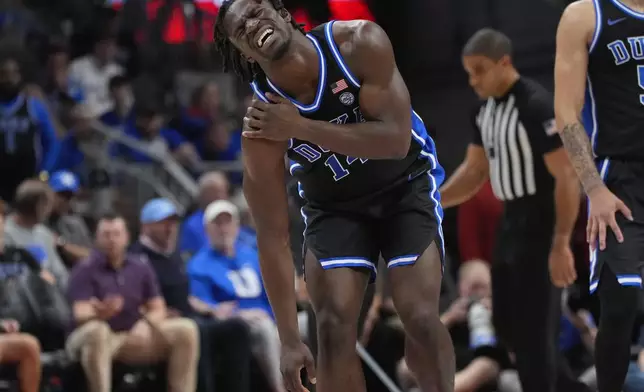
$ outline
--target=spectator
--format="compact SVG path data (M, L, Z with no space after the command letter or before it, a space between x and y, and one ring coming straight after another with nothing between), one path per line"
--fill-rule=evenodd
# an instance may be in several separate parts
M52 274L57 286L64 290L67 286L68 272L63 262L57 252L57 238L43 223L47 220L51 211L52 199L52 193L47 184L37 180L26 180L17 188L14 206L14 213L9 216L6 222L4 230L6 244L28 249L42 264L42 268Z
M215 130L218 123L222 118L219 89L216 83L209 81L194 90L191 101L190 107L182 110L180 117L180 124L179 128L185 137L196 145L201 153L203 153L204 143L207 135Z
M0 132L5 135L0 140L0 181L2 185L0 189L0 198L6 201L11 202L18 185L28 178L35 177L38 173L50 171L55 163L57 148L57 140L55 128L45 104L39 99L29 96L23 92L23 81L18 58L15 54L4 54L0 60L0 104L2 108L2 116L0 116Z
M54 43L49 48L49 52L47 58L47 67L41 84L48 99L53 113L55 113L60 118L64 117L63 109L65 100L69 100L79 103L83 101L84 97L83 91L80 85L71 80L69 73L69 55L67 47L61 43Z
M256 250L238 241L239 229L239 213L234 204L226 200L219 200L210 204L205 210L203 223L206 228L209 244L200 250L188 263L188 273L192 295L209 306L218 317L224 319L232 317L238 317L246 321L250 327L254 342L253 346L257 358L269 381L272 391L279 392L284 390L279 368L280 350L279 340L270 305L261 279L258 254Z
M118 75L111 78L109 82L109 89L110 95L114 103L114 106L112 110L102 115L100 119L104 124L113 127L120 127L135 121L133 109L134 103L134 95L128 78L122 75Z
M93 217L99 217L112 209L115 196L109 169L110 154L108 141L104 135L94 130L92 123L96 118L96 114L92 111L91 107L85 104L75 105L72 111L73 124L67 136L62 140L55 169L69 171L77 175L83 188L84 197L77 202L85 202L86 215Z
M173 129L165 127L162 109L153 102L138 103L136 106L135 121L131 123L126 124L125 131L128 135L135 138L144 143L153 151L163 157L168 152L183 165L190 168L196 168L199 164L199 158L192 145L181 135ZM119 145L116 154L128 160L136 162L151 162L149 155L133 150L125 146Z
M129 237L124 219L119 216L105 216L98 223L96 238L96 250L86 261L74 267L68 293L73 309L76 328L67 339L66 349L71 358L80 360L88 380L90 392L107 392L111 390L111 361L116 360L129 364L153 363L162 360L168 360L168 380L169 390L175 392L194 392L195 388L198 353L198 335L196 325L191 320L183 318L166 318L166 306L160 292L154 272L147 261L126 253Z
M239 239L247 245L257 249L256 229L255 224L246 199L241 190L235 194L231 201L238 207L240 214L240 226Z
M0 321L0 365L13 364L17 364L17 375L21 392L39 392L41 375L40 352L41 352L40 345L37 339L28 334L20 333L20 325L14 320L5 319Z
M181 131L196 147L202 159L209 161L235 161L240 158L241 148L241 133L230 120L230 116L224 112L220 99L220 93L217 84L211 81L197 88L193 94L191 107L181 113Z
M88 257L92 243L90 232L83 218L77 215L73 212L71 207L73 199L78 192L80 188L78 177L74 174L68 171L59 171L52 174L49 181L49 185L54 193L52 213L49 218L48 223L49 228L57 235L57 244L59 253L64 260L69 262L65 264L71 265Z
M203 223L205 208L211 203L218 200L225 200L229 198L230 194L230 185L224 173L217 171L213 171L202 175L198 182L199 187L198 204L198 209L184 220L181 229L179 244L179 250L183 258L186 260L193 256L197 251L207 244L207 238Z
M85 101L89 106L92 112L99 116L109 111L114 107L108 91L108 83L111 78L124 73L123 68L115 62L115 58L117 50L116 39L109 31L96 33L92 52L73 61L70 66L70 73L72 80L80 86L85 93Z
M214 389L214 379L211 374L216 359L224 357L224 361L218 361L219 376L216 385L226 392L249 392L249 375L251 355L249 330L244 321L239 319L218 320L209 307L189 298L190 291L188 277L185 270L185 264L175 247L178 224L178 215L175 207L168 199L153 199L145 204L140 214L141 232L139 239L131 248L131 252L143 255L149 261L155 272L171 316L191 317L197 321L200 329L201 343L199 367L200 391L210 391Z

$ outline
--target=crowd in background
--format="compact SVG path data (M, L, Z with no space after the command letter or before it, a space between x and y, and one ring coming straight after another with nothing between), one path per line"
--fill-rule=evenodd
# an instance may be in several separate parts
M10 387L23 392L73 390L99 392L137 388L168 388L173 391L284 391L279 374L279 341L271 309L262 284L252 218L239 187L242 178L238 171L209 170L210 164L238 163L241 145L240 116L248 105L249 92L219 72L218 59L207 44L210 13L200 13L204 28L185 45L169 43L168 30L151 23L141 30L123 10L84 6L82 18L65 19L18 2L1 11L0 68L0 197L3 201L0 219L0 376ZM503 210L487 183L474 198L460 207L455 220L445 222L458 228L458 250L448 257L441 298L441 319L450 329L457 350L456 392L493 391L521 391L510 353L498 343L492 328L490 263L494 258L495 229ZM388 293L383 269L364 308L360 342L384 369L407 392L417 388L403 358L403 331ZM592 390L594 383L592 351L597 307L587 295L587 283L573 286L564 292L560 339L560 372L571 372ZM153 155L169 154L196 183L198 193L187 212L168 197L151 197L141 206L132 206L130 193L111 163L118 160L133 165L159 165ZM292 245L298 275L296 283L301 334L314 347L315 333L301 265L302 222L299 214L300 200L292 183L290 189ZM634 334L633 357L625 392L644 389L644 343L638 329ZM584 221L580 219L575 257L582 282L587 272ZM127 136L146 147L142 149L107 138L104 128ZM369 391L387 390L369 368L365 367ZM161 1L157 12L176 10Z

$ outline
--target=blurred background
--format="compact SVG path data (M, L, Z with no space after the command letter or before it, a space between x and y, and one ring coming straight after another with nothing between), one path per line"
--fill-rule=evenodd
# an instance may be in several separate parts
M0 130L5 136L5 151L0 153L0 195L6 204L5 238L15 238L14 215L24 213L14 208L19 186L31 177L48 184L54 195L53 210L31 225L30 243L11 240L12 245L50 247L59 255L68 272L94 248L93 234L97 220L112 210L125 218L133 241L146 235L142 209L151 199L163 198L177 209L171 214L178 238L172 250L189 266L200 249L211 245L202 223L205 207L215 200L231 200L242 217L239 237L251 248L255 247L253 224L241 193L240 128L242 115L248 106L250 89L232 75L221 73L221 61L211 44L215 19L221 0L3 0L0 4ZM308 29L330 20L371 19L382 26L392 41L398 65L410 91L413 105L429 127L448 176L461 161L474 131L470 118L478 103L461 65L460 52L465 42L476 31L487 26L505 32L514 42L514 61L520 72L552 89L556 27L566 0L283 0L296 19ZM462 308L463 275L469 285L478 284L489 289L489 269L495 229L502 208L487 185L471 202L445 212L444 229L449 255L441 310L450 326L457 349L458 369L466 369L476 356L471 344L466 308ZM379 288L374 300L366 303L361 341L382 369L403 391L416 388L401 360L403 354L402 333L384 286ZM592 306L576 306L562 320L562 355L568 357L570 370L592 387ZM502 372L512 380L512 353L505 353L495 371L475 380L462 373L467 382L458 392L489 391L520 391L514 382L500 383ZM125 367L114 390L158 389L156 370ZM69 379L83 381L68 375L70 363L49 356L41 388L52 391L69 390ZM20 154L12 141L21 131L20 120L32 121L37 154ZM65 338L52 338L53 332L41 326L27 332L37 337L44 352L61 354ZM302 336L315 337L302 278L297 279ZM296 197L291 200L293 254L300 274L301 223ZM249 388L279 391L259 365L249 373L258 380ZM390 391L367 366L369 391ZM580 243L576 257L582 265L587 258L583 238L584 222L580 222ZM16 377L9 370L2 385L17 391ZM177 270L189 284L194 279L190 267ZM84 229L67 225L62 217L74 217ZM43 237L33 230L40 224L48 231ZM200 379L199 389L205 392L213 389ZM3 274L4 295L8 295L6 282L11 274ZM235 392L234 386L223 386L218 391ZM6 319L17 318L9 311L0 313ZM223 370L211 368L216 377ZM463 272L462 265L476 266ZM68 290L57 280L61 292ZM167 283L159 277L161 288Z

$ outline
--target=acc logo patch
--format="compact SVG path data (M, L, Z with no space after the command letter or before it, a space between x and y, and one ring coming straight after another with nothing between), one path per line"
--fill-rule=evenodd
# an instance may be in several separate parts
M350 92L343 92L339 97L340 102L345 105L348 106L352 105L355 101L355 96Z

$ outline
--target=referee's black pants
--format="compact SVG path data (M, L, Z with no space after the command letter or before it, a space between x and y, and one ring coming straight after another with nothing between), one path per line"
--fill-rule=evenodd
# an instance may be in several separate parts
M557 381L557 337L560 323L561 305L561 292L552 285L549 277L548 258L550 250L554 218L548 219L548 215L553 215L554 209L533 207L529 212L526 205L510 205L506 203L504 215L498 235L497 246L492 267L493 323L499 340L515 354L515 364L521 380L523 392L554 392Z

